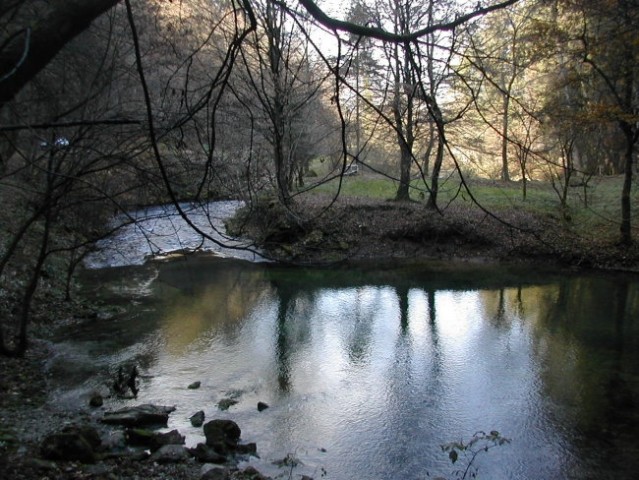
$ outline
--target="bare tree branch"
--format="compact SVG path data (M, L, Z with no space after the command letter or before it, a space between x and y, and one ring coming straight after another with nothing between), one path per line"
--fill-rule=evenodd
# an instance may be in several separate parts
M329 16L312 0L299 0L299 2L314 19L330 30L347 32L354 35L375 38L384 41L399 43L413 42L426 35L439 31L450 31L474 19L494 11L516 4L520 0L508 0L485 7L478 6L474 11L458 16L452 21L431 25L413 32L403 33L394 33L379 27L360 25L350 22L337 19Z
M0 132L6 132L28 130L43 130L50 129L69 128L87 126L102 126L125 125L137 125L141 124L141 121L128 119L106 119L104 120L87 120L64 122L46 123L36 124L0 126Z

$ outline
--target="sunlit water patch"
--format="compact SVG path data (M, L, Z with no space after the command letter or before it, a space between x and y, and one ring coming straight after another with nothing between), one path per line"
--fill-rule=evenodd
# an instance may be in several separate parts
M141 265L151 258L170 255L177 252L191 252L196 251L214 253L218 256L256 261L263 259L249 243L228 236L225 232L224 222L233 216L242 203L238 201L217 201L206 203L183 203L179 205L187 218L188 222L172 204L153 206L118 215L112 222L112 226L115 230L114 234L99 242L96 250L87 257L85 265L91 269L137 265Z

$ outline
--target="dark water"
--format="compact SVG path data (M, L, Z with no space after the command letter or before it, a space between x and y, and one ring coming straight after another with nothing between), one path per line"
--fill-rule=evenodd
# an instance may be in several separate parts
M498 430L512 442L477 456L478 478L493 479L634 479L639 468L639 283L636 276L540 273L483 267L447 268L443 265L310 270L199 257L136 268L88 271L96 295L121 295L128 312L69 331L60 345L59 362L85 366L79 374L66 376L57 401L71 401L95 386L96 375L124 362L137 362L144 376L138 401L111 401L106 408L148 402L178 406L168 428L179 428L191 446L202 440L201 429L192 428L187 418L201 408L208 418L232 418L242 427L244 442L257 442L260 458L250 461L268 474L289 474L271 463L291 453L302 462L292 473L330 479L422 479L441 475L454 479L453 469L468 462L463 457L454 468L439 446L446 442L469 439L477 431ZM231 396L239 402L227 411L219 411L216 403ZM258 400L271 406L261 413L256 408ZM193 381L202 381L200 390L186 389Z

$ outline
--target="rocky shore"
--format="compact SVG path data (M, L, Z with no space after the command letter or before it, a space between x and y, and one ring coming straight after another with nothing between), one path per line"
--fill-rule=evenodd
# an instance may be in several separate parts
M205 421L204 412L195 412L191 419L191 424L202 428L206 441L193 448L185 447L185 437L177 430L162 432L158 430L166 427L174 406L143 404L112 411L91 411L102 404L97 396L92 397L86 411L81 413L65 411L49 402L46 363L51 353L49 343L35 339L23 359L0 357L0 387L3 393L0 397L0 478L19 480L46 479L53 480L72 479L119 480L164 479L181 480L264 480L268 478L250 466L239 468L240 463L257 454L257 444L241 442L241 427L229 419L213 419ZM261 402L256 408L261 409L268 408Z

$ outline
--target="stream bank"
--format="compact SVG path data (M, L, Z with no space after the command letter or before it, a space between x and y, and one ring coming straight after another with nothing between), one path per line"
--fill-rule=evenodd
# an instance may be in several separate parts
M321 265L334 263L373 262L383 265L403 261L438 261L452 263L509 263L608 270L613 271L639 272L639 246L617 244L591 236L587 237L578 234L569 223L554 215L541 215L515 209L490 214L482 211L470 204L452 204L443 212L427 209L422 202L400 202L357 197L340 197L332 203L329 197L316 194L297 198L288 210L267 199L240 210L228 226L233 234L252 239L268 258L281 262L302 265Z

